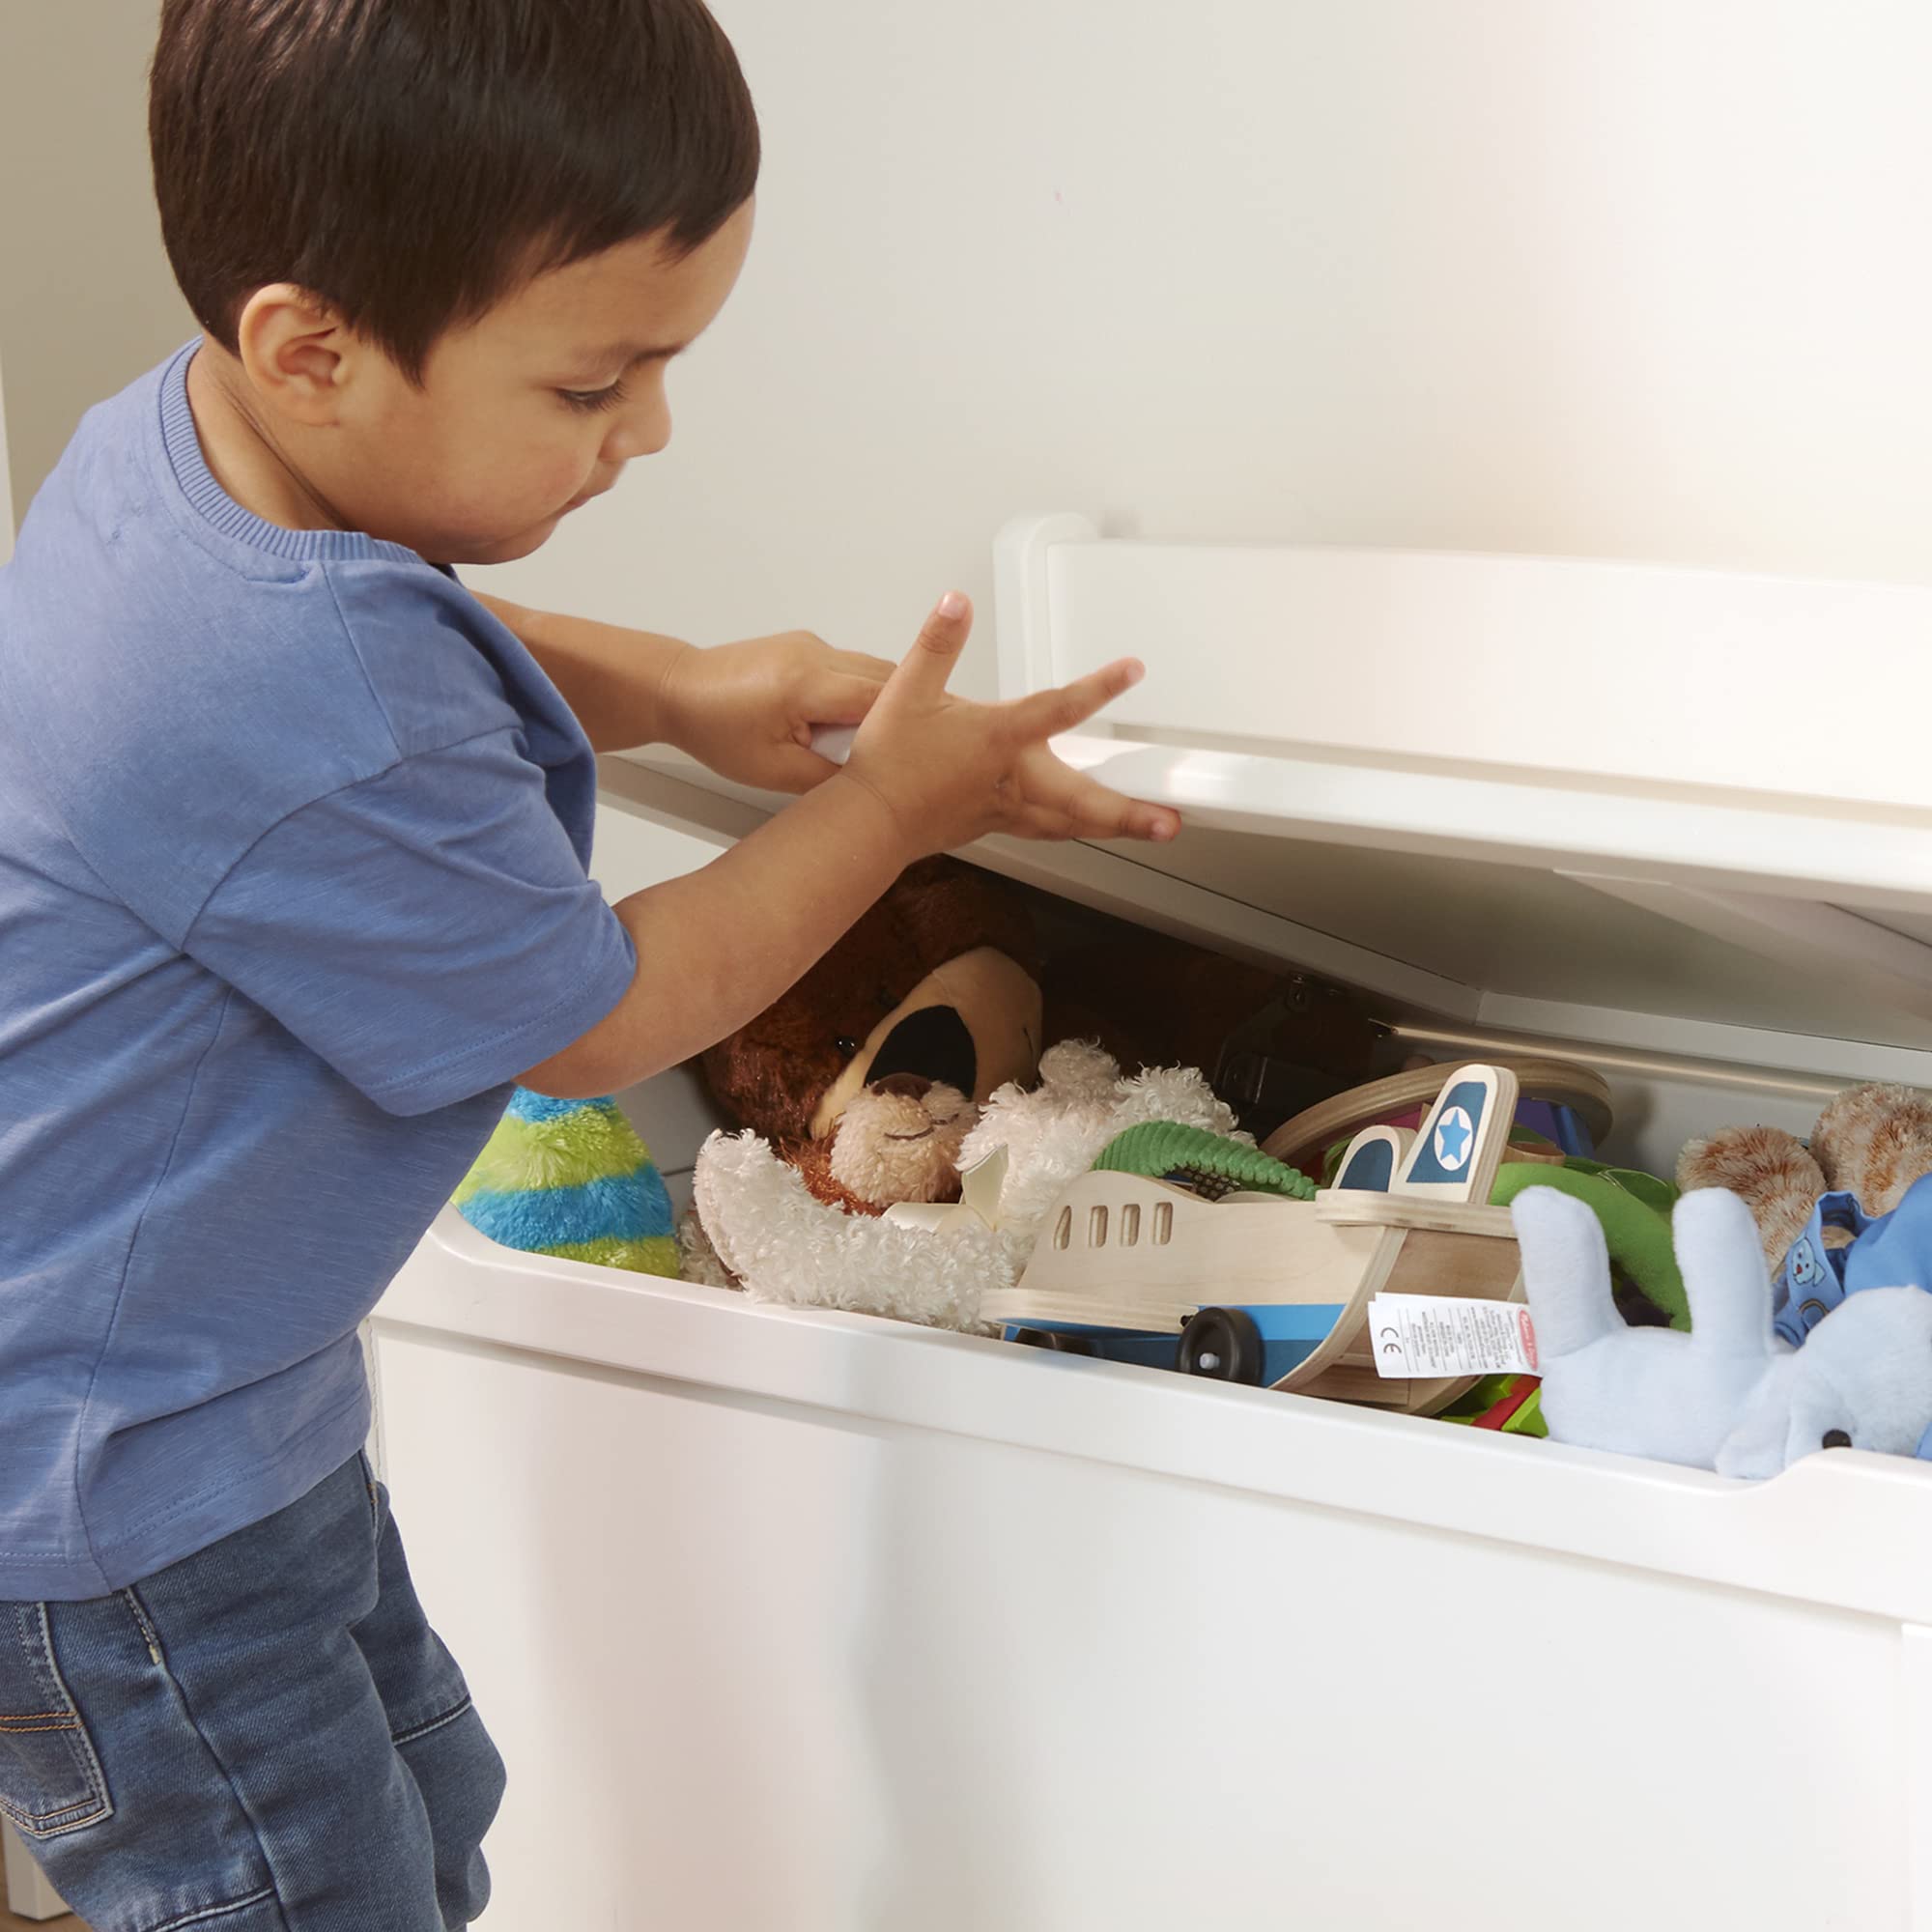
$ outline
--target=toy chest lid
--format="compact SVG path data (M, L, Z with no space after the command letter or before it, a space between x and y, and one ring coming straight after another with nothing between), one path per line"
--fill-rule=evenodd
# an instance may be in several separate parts
M1149 675L1110 708L1105 726L1057 741L1062 755L1121 790L1179 807L1187 828L1174 844L1061 847L989 838L970 855L998 869L1149 925L1342 980L1380 997L1387 1011L1508 1035L1572 1037L1827 1074L1932 1080L1932 760L1921 753L1919 720L1932 712L1932 588L1812 582L1577 560L1112 541L1081 518L1047 517L1009 525L995 548L1000 692L1013 696L1074 677L1119 655L1139 656ZM727 792L687 762L653 751L636 760Z

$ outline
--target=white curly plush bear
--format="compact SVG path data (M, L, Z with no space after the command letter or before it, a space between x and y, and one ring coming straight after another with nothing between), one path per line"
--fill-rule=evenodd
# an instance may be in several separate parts
M1111 1057L1089 1042L1069 1042L1052 1048L1041 1058L1039 1085L1027 1091L1010 1084L995 1091L960 1153L963 1169L1005 1148L1009 1161L995 1227L970 1226L936 1235L844 1211L818 1202L757 1136L713 1134L700 1151L694 1179L698 1221L724 1272L714 1271L687 1230L687 1274L694 1279L734 1279L753 1300L860 1312L969 1332L989 1332L977 1316L982 1294L1017 1281L1045 1215L1066 1186L1126 1127L1151 1121L1172 1121L1236 1138L1233 1113L1193 1068L1150 1069L1124 1079Z

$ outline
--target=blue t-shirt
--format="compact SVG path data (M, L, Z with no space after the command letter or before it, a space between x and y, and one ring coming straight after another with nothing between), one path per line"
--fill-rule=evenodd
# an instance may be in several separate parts
M370 1419L356 1328L485 1142L517 1077L610 1012L634 976L630 939L587 876L596 773L588 742L554 686L517 639L449 576L404 548L356 534L281 530L238 507L208 470L185 398L189 350L89 414L31 510L0 586L0 1599L76 1599L116 1590L288 1504L356 1451Z

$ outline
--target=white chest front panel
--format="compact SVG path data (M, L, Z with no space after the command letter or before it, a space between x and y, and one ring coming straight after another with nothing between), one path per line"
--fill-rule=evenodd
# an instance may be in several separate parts
M1575 1932L1747 1924L1762 1932L1896 1932L1910 1924L1906 1815L1909 1735L1895 1622L919 1429L886 1425L399 1329L382 1338L389 1470L416 1577L513 1767L509 1801L490 1846L505 1925L669 1923L709 1932L1088 1932L1275 1925L1491 1928L1501 1899L1535 1900L1539 1921Z

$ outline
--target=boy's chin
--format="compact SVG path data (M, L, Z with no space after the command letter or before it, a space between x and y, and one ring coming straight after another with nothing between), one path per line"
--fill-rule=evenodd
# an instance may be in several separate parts
M554 517L528 530L511 537L463 546L460 554L452 554L439 560L457 565L491 565L512 562L535 553L554 532L561 518Z

